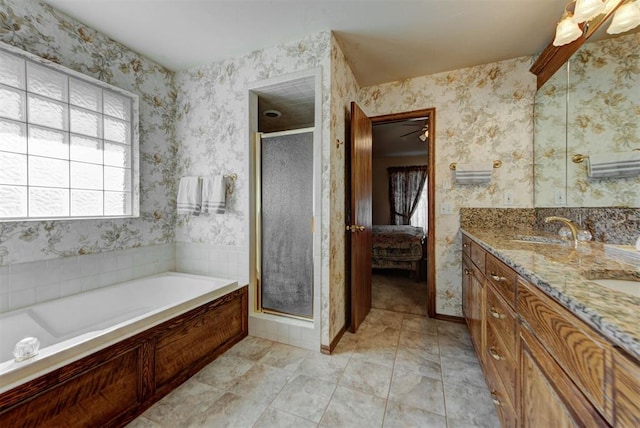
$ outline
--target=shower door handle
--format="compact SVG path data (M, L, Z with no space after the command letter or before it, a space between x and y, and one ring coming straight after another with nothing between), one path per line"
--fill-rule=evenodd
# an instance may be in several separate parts
M365 226L357 225L348 225L347 224L346 229L348 232L349 230L353 233L366 231L365 230Z

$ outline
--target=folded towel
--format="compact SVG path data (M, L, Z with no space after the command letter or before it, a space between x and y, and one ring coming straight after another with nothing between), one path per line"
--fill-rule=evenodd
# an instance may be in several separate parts
M177 200L177 214L190 214L198 215L201 210L201 197L202 199L201 182L199 177L181 177L179 184Z
M202 213L217 213L221 214L225 212L226 204L226 185L224 177L221 174L216 176L208 177L203 178L202 195Z
M621 177L627 177L640 175L640 151L631 151L633 152L619 153L593 154L587 158L587 173L590 178Z
M476 162L465 164L457 164L454 172L455 182L458 184L477 184L488 183L491 181L491 177L493 170L493 162L489 161L487 162Z

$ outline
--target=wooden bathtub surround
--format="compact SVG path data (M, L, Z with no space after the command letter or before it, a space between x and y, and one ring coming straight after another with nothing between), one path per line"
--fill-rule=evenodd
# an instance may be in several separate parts
M0 427L78 426L95 427L119 427L125 425L247 335L248 329L248 288L245 286L237 290L70 364L19 386L0 395Z
M592 427L640 427L640 363L582 321L485 249L468 236L463 234L462 245L462 290L463 310L471 336L503 427Z

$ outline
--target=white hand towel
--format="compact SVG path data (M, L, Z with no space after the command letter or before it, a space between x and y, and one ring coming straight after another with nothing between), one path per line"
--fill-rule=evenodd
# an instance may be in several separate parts
M191 214L198 215L201 210L201 196L202 198L201 183L199 177L181 177L179 184L177 200L177 214Z
M458 184L477 184L488 183L491 181L491 177L493 170L493 164L492 160L487 162L476 162L465 164L457 164L454 172L455 182Z
M590 178L621 177L627 177L640 175L640 151L633 151L624 153L614 153L596 154L590 155L587 159L587 173Z
M202 213L215 213L224 214L226 207L226 185L224 177L220 175L203 178L202 199Z

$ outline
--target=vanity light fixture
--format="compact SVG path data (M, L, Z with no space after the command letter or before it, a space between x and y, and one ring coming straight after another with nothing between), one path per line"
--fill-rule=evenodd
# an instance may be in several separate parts
M574 14L567 9L573 1L571 1L566 5L561 19L557 25L555 37L553 41L553 46L561 46L572 42L578 39L583 34L583 30L579 26L573 19Z
M607 30L607 34L619 34L630 30L640 25L640 7L637 1L628 1L624 4L620 6L614 15L611 23Z
M588 21L592 19L602 13L605 8L605 2L602 0L576 0L574 12L572 20L577 24Z

